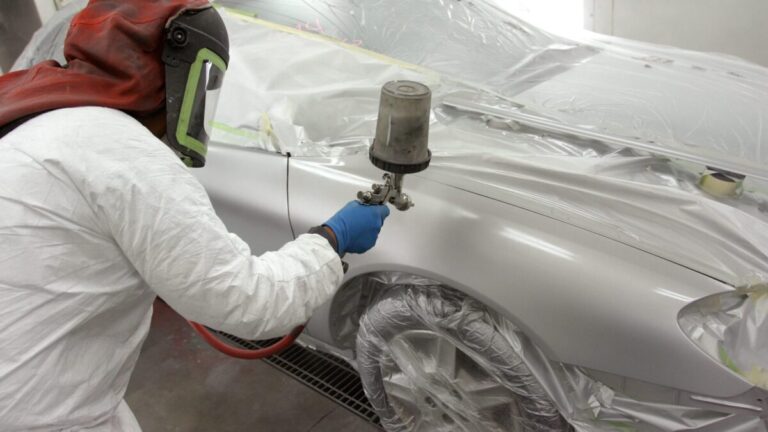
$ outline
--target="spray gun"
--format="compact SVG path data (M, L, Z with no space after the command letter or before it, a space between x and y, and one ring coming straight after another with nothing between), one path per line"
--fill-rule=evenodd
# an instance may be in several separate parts
M428 139L431 108L431 91L426 85L411 81L391 81L384 85L381 92L378 121L375 138L371 146L369 156L372 163L387 173L383 175L384 184L372 184L372 191L358 192L358 200L365 204L378 204L389 203L399 210L405 211L414 206L409 196L402 191L404 175L420 172L428 167L431 159L431 153L428 148Z
M428 87L420 83L409 81L393 81L384 85L382 89L376 135L369 154L371 162L377 167L387 172L384 176L384 184L374 184L371 191L359 192L358 199L365 204L380 204L389 203L401 211L407 210L414 205L409 196L402 191L404 175L420 172L428 167L432 156L428 148L428 138L431 107L431 92ZM237 348L220 340L211 331L201 324L190 322L193 328L214 348L230 356L246 359L256 359L268 357L277 353L291 345L303 330L305 326L300 326L274 344L266 347L254 350ZM344 264L345 273L348 265Z

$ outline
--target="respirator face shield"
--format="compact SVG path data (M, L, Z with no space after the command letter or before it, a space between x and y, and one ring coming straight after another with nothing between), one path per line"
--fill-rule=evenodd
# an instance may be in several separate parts
M187 11L170 21L166 29L166 43L163 58L166 68L167 141L187 165L193 167L204 167L207 151L207 145L212 133L213 121L228 62L228 40L225 27L218 13L212 7L201 10Z
M192 65L189 71L178 122L175 131L168 131L174 134L175 140L185 148L204 158L207 151L207 144L212 133L212 125L220 92L227 67L224 62L218 55L204 48L198 54L196 62Z

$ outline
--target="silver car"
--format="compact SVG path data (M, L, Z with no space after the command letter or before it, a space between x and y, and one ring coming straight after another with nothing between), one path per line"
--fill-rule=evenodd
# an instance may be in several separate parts
M374 251L344 258L351 266L335 298L314 314L301 340L305 345L343 357L357 368L370 401L389 431L768 431L768 187L768 70L735 58L690 52L588 34L555 36L505 12L489 0L230 0L219 2L231 36L231 64L220 99L206 168L195 171L229 229L243 237L257 254L276 249L318 223L385 174L369 163L368 150L375 130L381 85L392 80L416 80L432 88L430 146L433 156L428 170L405 177L405 188L416 207L390 216ZM17 68L57 54L63 27L76 4L40 31L17 63Z

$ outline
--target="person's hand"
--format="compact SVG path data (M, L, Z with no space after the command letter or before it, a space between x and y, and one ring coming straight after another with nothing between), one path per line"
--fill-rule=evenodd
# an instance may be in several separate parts
M391 210L385 205L366 205L356 201L351 201L323 225L332 230L336 238L339 256L343 256L346 252L360 254L374 247L385 219L389 216Z

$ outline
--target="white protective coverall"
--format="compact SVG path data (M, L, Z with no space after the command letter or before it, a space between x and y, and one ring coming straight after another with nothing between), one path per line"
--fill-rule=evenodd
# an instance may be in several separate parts
M140 427L122 399L150 324L153 301L158 294L184 317L247 339L281 335L308 319L315 308L330 299L343 278L341 260L325 238L305 234L276 251L255 258L242 240L228 231L215 213L204 189L172 151L132 117L111 108L86 107L55 110L31 119L0 140L0 346L0 431L135 431Z

